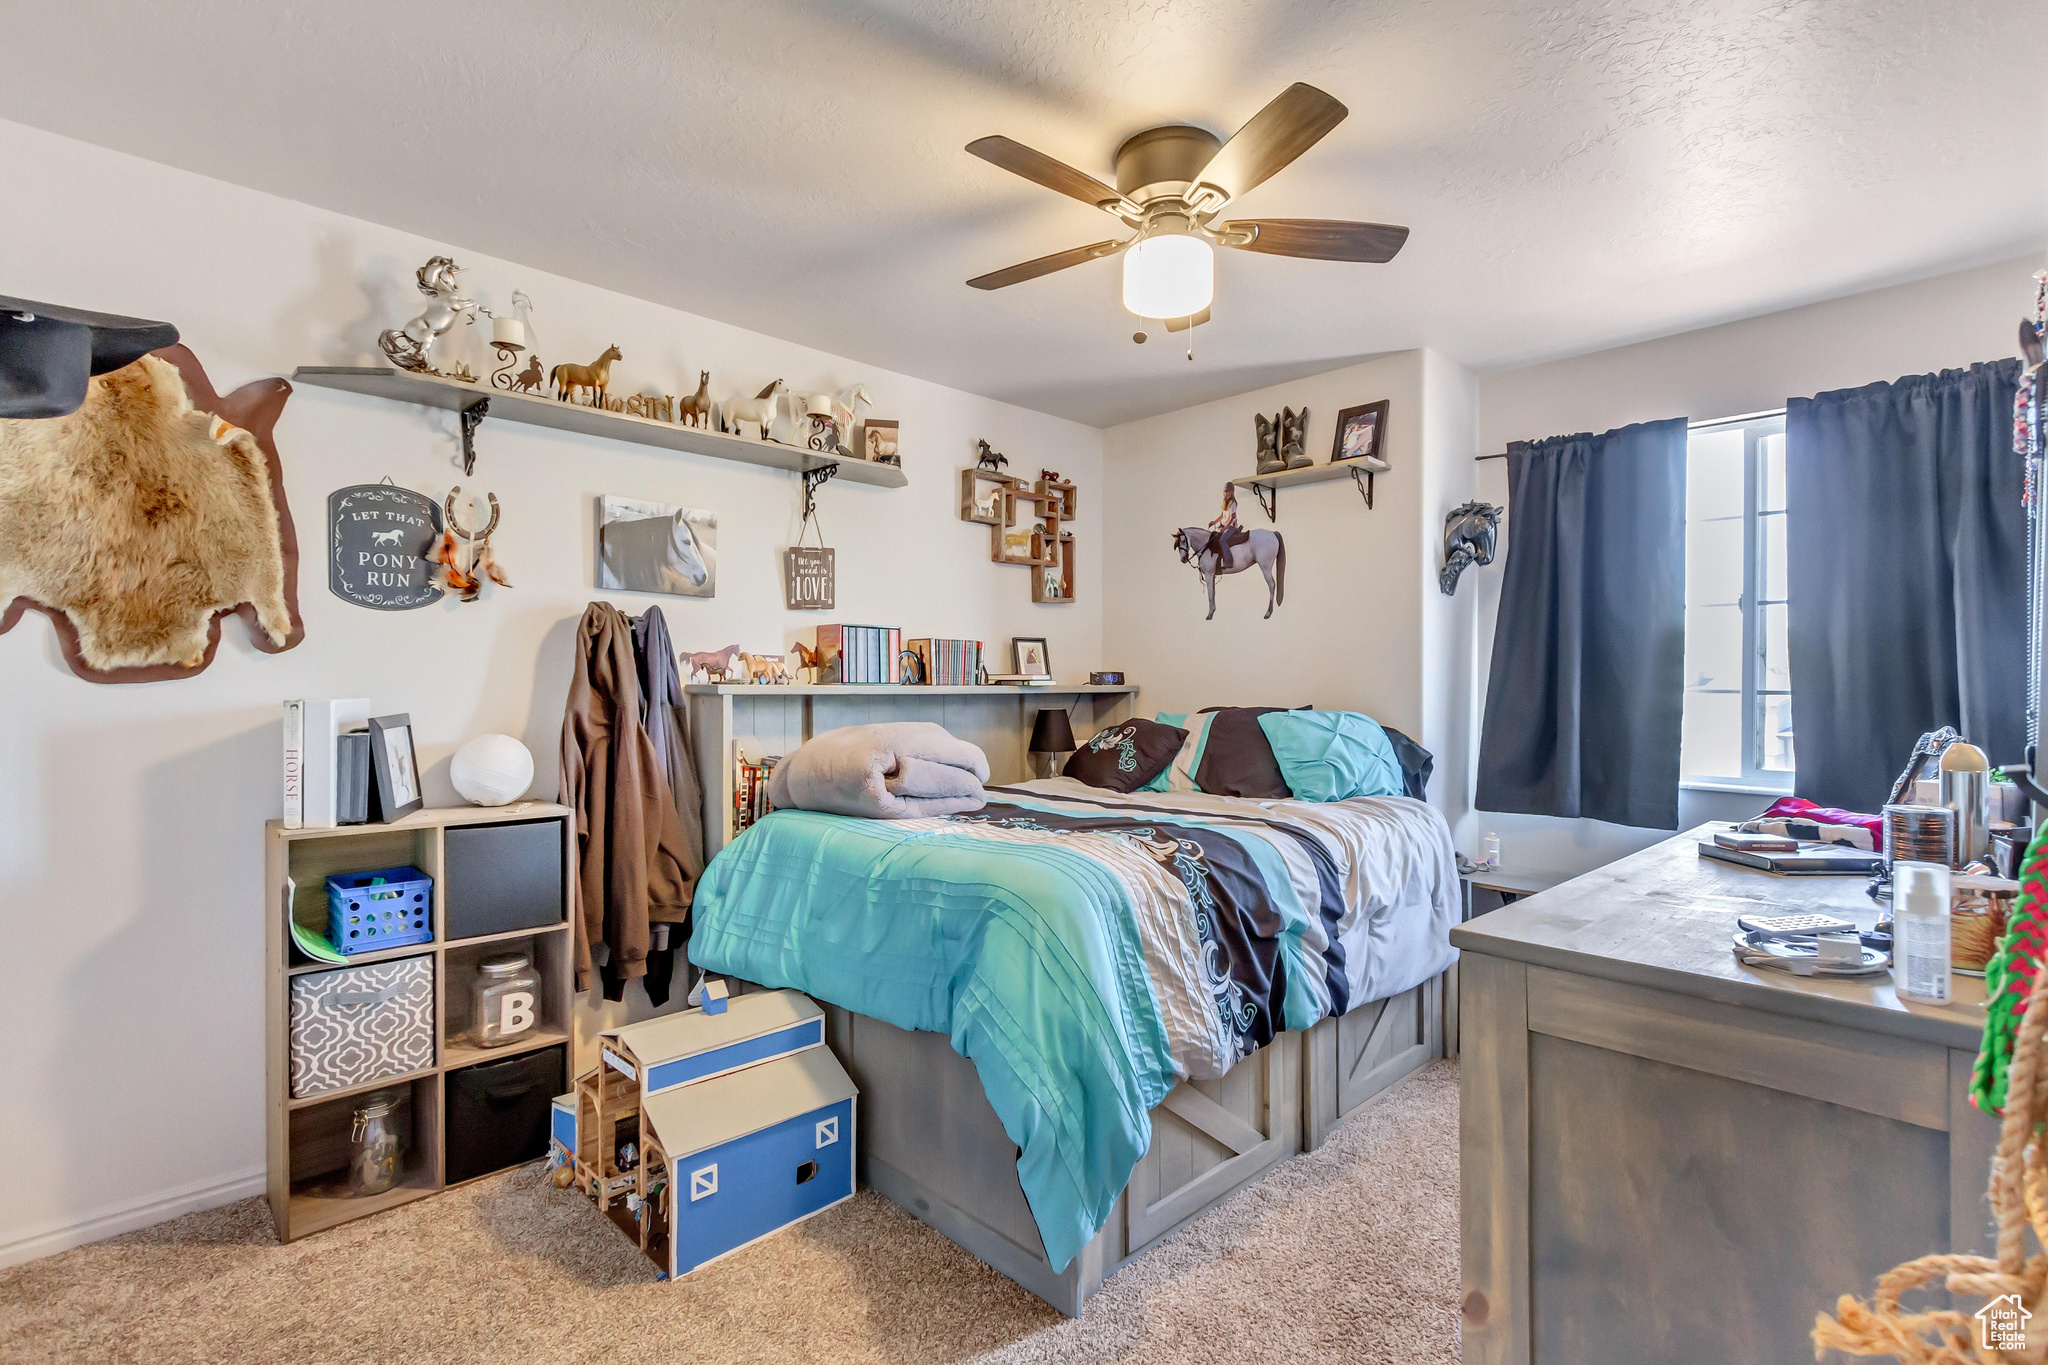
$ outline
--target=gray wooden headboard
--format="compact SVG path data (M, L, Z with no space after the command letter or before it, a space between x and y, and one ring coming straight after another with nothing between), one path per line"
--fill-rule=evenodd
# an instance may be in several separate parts
M982 748L989 759L992 783L1016 782L1028 776L1026 752L1035 712L1052 706L1072 710L1075 737L1082 742L1103 726L1129 717L1138 688L1133 685L1076 687L691 684L686 686L692 740L703 790L706 857L714 856L733 835L736 747L751 760L790 753L810 735L843 726L887 721L930 720Z

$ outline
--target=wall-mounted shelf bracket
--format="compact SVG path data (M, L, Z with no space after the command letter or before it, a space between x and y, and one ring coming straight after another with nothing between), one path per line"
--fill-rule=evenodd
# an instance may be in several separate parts
M1360 492L1367 508L1371 510L1374 505L1374 471L1368 469L1362 470L1353 466L1349 472L1354 483Z
M818 488L839 473L838 463L830 463L811 469L800 471L803 484L803 518L807 522L815 516L815 494Z
M1278 488L1267 484L1254 482L1247 485L1270 523L1277 523L1277 504Z
M474 436L483 419L488 415L490 404L489 397L480 397L472 404L462 409L459 414L461 427L463 455L463 471L466 477L473 475L475 458Z

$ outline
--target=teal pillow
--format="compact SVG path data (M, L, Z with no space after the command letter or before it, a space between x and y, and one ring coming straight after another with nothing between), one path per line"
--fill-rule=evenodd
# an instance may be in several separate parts
M1275 711L1257 717L1291 792L1296 799L1321 802L1335 801L1357 796L1396 796L1404 794L1403 773L1386 732L1375 720L1359 713L1334 711Z
M1168 785L1172 770L1172 764L1170 764L1151 780L1135 790L1146 792L1166 792L1170 789ZM1158 712L1155 716L1155 723L1186 729L1186 714Z

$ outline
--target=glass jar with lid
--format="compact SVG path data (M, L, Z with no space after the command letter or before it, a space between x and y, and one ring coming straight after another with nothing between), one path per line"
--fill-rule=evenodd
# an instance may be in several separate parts
M401 1098L395 1091L377 1091L362 1097L353 1108L348 1155L348 1189L351 1196L357 1197L381 1194L395 1187L399 1182L402 1142L397 1111Z
M471 992L472 1041L476 1046L490 1048L508 1045L528 1036L539 1022L541 980L525 954L511 953L484 958L478 965Z

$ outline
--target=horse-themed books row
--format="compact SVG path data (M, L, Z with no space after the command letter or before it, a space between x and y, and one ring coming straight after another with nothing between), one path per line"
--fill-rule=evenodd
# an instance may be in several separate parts
M696 392L682 397L657 393L611 394L612 366L625 358L618 344L607 345L589 364L565 362L548 367L531 351L531 302L522 292L512 295L517 316L500 317L459 292L460 267L448 257L436 255L415 273L417 288L428 300L419 316L379 335L379 347L397 369L471 383L478 379L465 362L439 369L434 352L458 323L473 325L479 315L493 320L491 345L502 362L490 377L491 388L666 423L710 429L845 459L900 465L899 422L861 416L873 400L863 383L853 383L834 393L797 394L779 377L750 397L738 396L719 404L711 398L711 371L701 369Z

